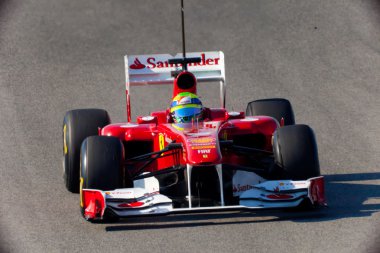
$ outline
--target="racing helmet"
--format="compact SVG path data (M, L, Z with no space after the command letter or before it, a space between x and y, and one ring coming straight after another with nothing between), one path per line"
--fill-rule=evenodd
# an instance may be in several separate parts
M177 123L186 123L194 121L199 121L203 120L203 107L201 102L197 95L189 92L183 92L178 94L178 95L174 97L170 107L170 113L174 122Z

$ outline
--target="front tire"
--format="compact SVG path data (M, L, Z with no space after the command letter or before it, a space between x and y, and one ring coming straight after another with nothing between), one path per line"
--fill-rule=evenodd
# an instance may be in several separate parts
M117 137L100 136L92 136L87 138L86 138L81 147L81 178L83 178L83 188L103 190L102 191L112 190L123 187L124 150L122 142Z
M280 175L286 179L299 180L305 180L314 177L320 176L320 171L317 146L313 130L308 125L291 125L278 128L274 134L273 145L273 151L276 165L282 169L283 175Z
M81 146L81 157L80 161L81 165L80 180L80 194L81 208L82 216L84 213L84 209L83 205L82 192L83 189L95 189L105 191L109 191L124 187L125 183L124 166L125 160L124 147L121 141L117 137L95 136L87 137ZM115 221L119 218L110 211L106 209L104 216L104 219L108 221Z
M107 112L105 110L97 109L80 109L78 110L73 110L66 113L63 123L63 157L64 177L65 185L68 191L75 193L79 193L79 177L80 151L81 145L84 139L89 136L98 135L98 127L102 128L110 123L110 119Z

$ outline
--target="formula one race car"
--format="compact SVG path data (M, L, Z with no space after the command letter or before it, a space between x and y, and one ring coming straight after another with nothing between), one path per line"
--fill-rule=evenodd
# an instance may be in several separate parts
M249 102L245 112L230 112L225 109L225 97L224 54L220 52L189 53L190 59L179 54L175 57L163 54L156 55L125 56L127 108L128 122L112 124L106 111L98 109L81 109L67 112L63 125L64 176L67 189L72 192L80 192L80 204L83 215L88 220L190 211L226 209L252 209L296 207L306 202L314 206L325 205L324 188L324 179L320 175L316 141L312 129L306 125L296 125L291 104L285 99L266 99ZM131 123L130 96L130 86L158 84L173 84L173 101L169 109L154 112L147 116L139 116L136 123ZM197 82L219 81L221 108L204 108L197 95Z
M226 111L225 106L225 82L224 53L217 52L186 53L184 31L183 0L181 4L182 18L183 53L173 57L167 54L151 55L135 55L125 56L127 110L127 123L111 124L107 111L99 109L81 109L67 112L64 118L63 127L64 178L67 189L72 192L80 192L80 205L84 218L88 220L97 220L144 215L164 214L194 211L237 209L294 208L305 204L311 207L325 205L324 180L320 174L317 147L313 131L308 125L296 125L291 104L288 100L279 98L256 100L249 103L245 112ZM169 84L173 85L172 103L167 110L156 111L147 116L139 116L136 123L131 123L130 86ZM197 82L219 82L221 108L205 108L197 95Z

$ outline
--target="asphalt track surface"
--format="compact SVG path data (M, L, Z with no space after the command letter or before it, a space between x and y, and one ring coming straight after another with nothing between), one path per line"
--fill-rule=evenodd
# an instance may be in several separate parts
M76 108L98 107L108 109L113 122L124 121L124 54L172 53L181 52L179 0L136 1L116 0L69 1L57 0L0 0L0 185L1 189L0 206L1 252L378 252L380 243L380 131L380 1L369 0L313 1L222 1L200 0L185 1L186 13L187 51L224 51L226 60L227 94L227 108L244 111L247 102L254 99L284 96L293 102L297 122L308 124L314 128L318 142L322 174L326 175L329 208L316 212L264 212L256 213L236 212L182 215L148 218L135 218L107 224L90 224L80 217L78 195L67 192L62 179L62 122L65 111ZM132 95L133 116L150 113L154 108L166 108L169 103L170 89L137 88ZM217 97L212 89L206 89L204 96Z

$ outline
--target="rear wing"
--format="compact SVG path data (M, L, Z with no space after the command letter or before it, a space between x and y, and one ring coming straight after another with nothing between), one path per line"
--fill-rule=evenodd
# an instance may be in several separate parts
M126 82L127 110L127 118L129 123L131 120L130 97L130 86L152 85L173 84L174 78L171 73L177 71L182 71L182 64L170 64L168 59L183 58L183 53L179 53L174 56L167 54L141 55L127 55L124 57L125 63ZM220 51L216 51L212 52L200 52L186 53L186 57L191 58L198 57L202 58L200 63L190 63L187 65L190 72L194 74L198 82L204 82L219 81L220 85L220 98L222 108L225 108L225 73L224 54Z

